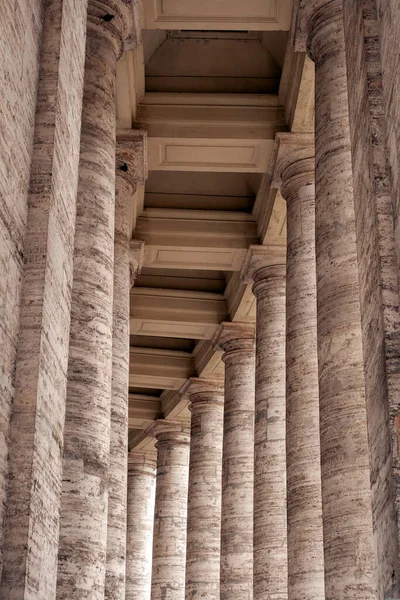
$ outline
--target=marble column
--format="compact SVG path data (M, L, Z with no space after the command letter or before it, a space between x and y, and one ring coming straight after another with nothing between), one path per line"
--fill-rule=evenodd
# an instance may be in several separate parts
M327 600L356 599L370 600L377 598L371 501L369 455L360 309L360 294L356 239L353 181L344 32L341 0L312 0L304 3L299 16L299 27L303 28L311 56L315 62L315 90L316 238L319 385L320 389L320 424L325 586Z
M319 401L317 343L317 318L315 252L315 169L313 136L298 134L276 134L276 159L273 177L287 203L287 259L286 282L286 436L287 470L288 600L324 600L324 577L319 423Z
M62 445L65 409L75 225L85 50L87 4L84 0L75 6L65 0L45 0L43 4L41 45L28 206L28 217L23 247L17 258L23 263L21 303L13 293L13 283L19 279L11 256L2 262L1 306L11 309L19 330L15 368L15 390L10 430L11 393L1 368L0 439L0 561L3 565L0 597L4 600L18 600L22 598L54 600L56 589L59 517L62 474ZM28 156L29 142L26 155L17 155L8 147L10 165L1 180L13 182L16 196L22 199L22 186L10 174L9 168L23 171L22 165ZM3 6L15 13L22 31L25 17L29 17L28 32L34 23L34 7L24 14L16 7L6 2ZM2 339L2 358L13 369L6 342L12 340L12 335ZM23 82L25 72L32 76L32 70L15 62L17 77ZM7 213L7 203L17 204L12 195L4 199ZM17 236L11 222L10 238L15 241ZM31 52L28 45L23 50L30 62ZM1 330L8 332L8 323L3 320ZM25 100L15 97L19 110ZM25 41L29 45L30 35L24 30ZM17 113L11 129L22 116ZM12 140L5 134L5 144ZM17 335L17 328L12 326L11 331Z
M254 463L254 411L255 373L254 328L251 324L229 323L222 323L214 340L215 347L223 350L223 360L225 364L224 429L223 437L221 532L221 551L220 600L251 600L253 596L253 503Z
M223 418L224 395L222 382L190 378L183 391L187 392L190 400L191 422L187 531L186 576L186 600L198 597L207 600L219 600L220 578L221 501Z
M155 490L156 466L157 462L156 455L144 454L133 451L128 456L128 488L127 511L126 577L126 600L150 600L151 594L152 554Z
M112 348L113 263L114 243L116 117L115 95L117 58L121 54L123 40L132 28L132 6L123 0L89 0L82 120L80 164L77 207L68 373L67 398L64 444L57 596L57 600L104 600L107 531L108 476L109 472Z
M153 549L151 600L185 600L185 569L187 529L187 510L190 434L186 423L163 421L156 422L149 434L157 438L157 470Z
M108 499L108 519L105 600L125 600L126 519L127 483L128 427L129 348L130 290L136 276L140 270L143 257L143 243L135 240L130 247L133 196L138 182L144 183L145 145L145 134L133 132L131 141L119 142L117 149L114 261L112 366L110 440L110 465Z
M286 422L285 347L286 341L285 302L285 260L284 249L275 249L275 255L261 246L250 248L243 272L246 281L254 280L253 291L256 297L256 336L255 419L254 468L254 600L287 600L287 540L286 499Z

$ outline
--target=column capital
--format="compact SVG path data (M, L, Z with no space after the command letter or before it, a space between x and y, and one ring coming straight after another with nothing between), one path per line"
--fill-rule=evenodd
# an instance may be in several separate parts
M244 352L247 355L251 354L254 350L255 346L255 325L251 323L245 323L223 322L219 327L214 337L212 342L215 349L219 349L225 351L222 359L225 363L225 356Z
M261 297L264 295L273 293L274 294L278 293L279 294L286 284L286 265L272 265L258 270L254 276L254 283L252 289L253 292L256 297Z
M282 196L288 202L296 198L299 188L308 185L313 185L315 182L315 161L314 136L310 134L282 133L278 133L275 138L274 147L272 155L271 164L272 179L271 184L271 188L280 188Z
M171 421L164 419L159 419L147 430L147 435L156 438L158 443L163 442L178 444L190 444L190 425L188 422L180 421Z
M88 9L88 21L87 19L88 34L100 35L107 39L114 45L117 59L122 54L124 47L124 40L136 37L138 13L136 6L138 0L89 0Z
M156 473L157 459L156 453L147 453L134 450L128 453L128 472L133 472L153 474L155 476Z
M263 277L282 275L281 276L285 277L286 261L286 247L278 246L250 245L242 269L241 274L243 281L248 284L255 282L256 278L260 279L262 270Z
M138 184L143 186L148 176L147 141L147 132L143 130L120 130L117 134L116 159L116 174L126 179L135 190Z
M299 0L296 9L295 50L299 52L307 52L312 60L317 63L330 48L332 51L335 40L335 28L337 24L342 18L342 10L343 12L342 0Z
M223 405L224 397L224 384L222 380L218 379L207 379L209 380L193 377L187 380L181 391L182 394L187 394L189 398L190 402L189 410L192 410L193 405L208 404Z
M141 271L144 259L144 241L140 240L130 240L130 279L131 287L133 287L137 277Z

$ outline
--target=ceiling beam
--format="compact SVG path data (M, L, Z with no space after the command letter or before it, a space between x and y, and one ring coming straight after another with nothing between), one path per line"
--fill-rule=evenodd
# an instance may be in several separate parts
M183 290L166 290L155 288L134 287L131 293L131 309L130 330L131 334L139 335L196 339L212 339L212 338L220 323L228 318L227 302L222 294L203 292L195 292Z
M148 98L138 106L135 126L147 130L149 138L175 138L242 139L252 140L256 139L267 140L274 139L275 134L286 129L284 112L277 95L270 94L263 97L268 99L268 105L261 106L247 105L246 95L242 95L243 105L234 106L203 104L199 95L196 104L184 104L180 95L161 93L166 104L161 104L160 99L153 103Z
M243 212L165 209L147 208L137 220L136 229L134 233L134 239L139 239L145 242L144 266L156 268L189 269L199 269L223 271L237 271L241 268L248 246L259 243L257 232L257 225L253 216Z
M157 398L143 394L129 394L129 402L128 423L129 429L146 429L151 425L153 421L161 417L162 415L161 401Z
M179 390L188 378L196 375L194 360L193 356L187 352L149 348L140 348L134 347L130 349L130 370L129 383L130 387L159 389L168 390Z

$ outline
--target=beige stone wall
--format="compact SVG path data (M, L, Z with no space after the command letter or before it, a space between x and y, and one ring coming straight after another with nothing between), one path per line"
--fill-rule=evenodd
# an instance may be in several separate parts
M357 3L347 0L343 3L347 41L346 45L353 169L362 320L362 330L371 474L371 482L378 589L380 599L391 589L398 576L396 528L394 524L389 422L389 403L393 409L399 395L399 343L397 307L398 303L397 267L395 257L390 174L387 163L388 159L385 112L381 85L382 77L376 8L376 0L367 0Z
M6 470L7 441L11 399L13 395L13 379L16 342L19 324L19 308L21 273L23 257L23 243L27 214L27 199L33 135L38 66L38 56L41 26L41 0L17 0L13 2L0 2L0 80L1 84L0 105L0 129L1 133L0 150L1 159L0 170L0 343L1 350L0 359L0 522L2 521L5 497L4 493ZM0 532L0 548L3 536Z

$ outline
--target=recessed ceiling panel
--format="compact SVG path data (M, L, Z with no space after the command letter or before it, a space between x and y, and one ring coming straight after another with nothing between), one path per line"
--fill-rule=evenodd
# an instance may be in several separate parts
M234 0L169 0L144 0L145 26L150 29L205 29L228 30L240 30L245 28L251 30L288 30L290 26L290 21L292 6L291 0Z

